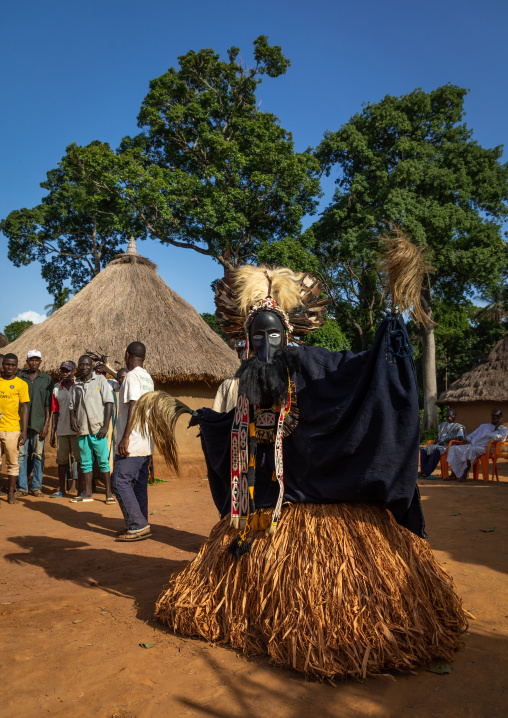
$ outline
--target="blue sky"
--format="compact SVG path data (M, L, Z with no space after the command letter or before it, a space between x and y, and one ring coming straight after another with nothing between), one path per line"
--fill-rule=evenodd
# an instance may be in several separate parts
M136 117L150 80L176 65L178 55L210 46L222 55L230 45L238 45L247 63L251 59L252 41L261 34L268 34L270 43L280 45L293 64L286 76L262 83L259 94L263 110L274 112L293 135L298 150L317 145L326 129L336 130L368 101L377 101L387 94L400 95L419 87L428 91L449 82L468 88L466 121L474 130L474 138L486 147L508 143L508 97L506 35L508 4L505 0L445 0L423 3L365 0L354 3L337 0L259 0L255 3L229 0L187 0L179 3L156 0L90 0L86 3L29 0L3 3L0 12L3 34L0 50L0 86L4 105L0 118L1 156L0 217L5 217L11 210L36 205L44 194L39 185L48 170L56 166L71 141L84 145L96 138L116 146L123 135L136 133ZM156 261L163 279L201 312L214 310L210 282L222 273L215 262L194 252L147 241L138 244L138 251ZM0 236L1 287L0 328L24 312L42 314L50 299L37 264L17 269L8 261L6 239ZM333 181L324 181L324 207L333 193Z

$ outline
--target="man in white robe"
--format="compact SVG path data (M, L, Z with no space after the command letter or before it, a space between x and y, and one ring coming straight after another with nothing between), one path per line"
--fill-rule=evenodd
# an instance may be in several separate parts
M458 481L466 481L470 468L478 458L486 452L490 441L505 441L508 433L507 427L501 426L502 418L502 411L499 409L494 409L491 414L491 423L481 425L471 433L463 440L462 445L452 445L448 451L447 460L453 474L450 478L457 478Z

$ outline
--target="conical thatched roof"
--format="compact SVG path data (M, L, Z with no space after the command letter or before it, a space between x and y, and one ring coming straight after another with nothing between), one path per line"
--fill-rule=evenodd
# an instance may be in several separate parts
M62 360L76 360L87 351L108 355L108 363L114 368L123 367L125 349L131 341L142 341L147 347L146 369L157 381L221 381L235 373L239 364L236 354L204 321L195 309L167 286L156 271L156 265L136 252L132 241L127 253L120 255L62 307L42 322L29 328L16 340L7 346L7 351L17 354L21 364L29 349L38 349L42 354L44 371L57 375Z
M486 359L469 371L465 373L457 380L450 385L449 389L441 394L436 403L441 404L478 401L508 402L508 332L503 339L490 351Z
M0 331L0 348L2 348L8 344L8 340L6 336L2 333Z

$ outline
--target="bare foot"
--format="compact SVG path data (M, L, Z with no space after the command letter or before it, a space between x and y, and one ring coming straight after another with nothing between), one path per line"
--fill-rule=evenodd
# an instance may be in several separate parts
M9 495L8 498L8 503L11 504L19 504L19 503L14 497L14 495Z

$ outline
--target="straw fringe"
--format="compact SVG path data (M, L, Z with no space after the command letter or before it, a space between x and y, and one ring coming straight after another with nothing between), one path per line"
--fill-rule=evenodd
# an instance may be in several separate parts
M389 290L394 305L399 307L400 311L409 311L416 321L428 327L433 324L432 320L425 311L422 305L422 283L424 275L432 270L425 260L425 248L415 246L400 229L395 228L389 235L379 238L384 248L383 255L379 264L381 270L387 274Z
M284 506L277 533L266 539L262 530L248 535L255 539L250 554L237 561L225 550L236 534L227 517L215 526L195 559L181 572L173 577L167 589L158 600L155 614L158 619L180 633L228 643L247 654L268 655L276 665L292 668L320 679L353 677L358 679L390 670L406 672L439 658L450 660L458 646L460 635L467 627L460 599L456 596L451 579L436 562L427 543L398 525L388 511L376 505L342 503L331 505L300 504Z
M146 437L148 432L153 436L155 447L163 456L168 467L173 469L179 475L179 459L175 433L177 420L185 413L195 413L187 405L163 391L155 391L144 394L136 403L132 417L133 428L138 429Z

